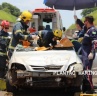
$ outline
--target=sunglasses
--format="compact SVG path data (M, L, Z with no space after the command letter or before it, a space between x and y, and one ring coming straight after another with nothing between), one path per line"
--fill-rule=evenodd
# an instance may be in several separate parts
M10 29L7 27L5 27L5 29Z

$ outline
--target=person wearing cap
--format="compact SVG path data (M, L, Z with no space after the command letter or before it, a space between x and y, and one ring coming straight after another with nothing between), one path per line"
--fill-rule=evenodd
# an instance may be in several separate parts
M62 31L60 30L56 30L52 32L53 31L47 31L49 30L40 29L42 30L38 30L40 31L33 33L39 36L39 38L37 42L37 43L39 46L40 47L45 46L46 47L55 46L57 44L57 40L60 40L62 37ZM50 44L51 44L51 45L50 46Z
M19 45L20 41L24 40L25 41L33 40L34 39L39 38L37 36L29 34L31 33L27 31L29 30L27 30L29 26L28 25L32 19L32 17L33 17L31 12L27 11L23 11L19 17L21 19L17 20L17 21L13 28L12 33L13 35L11 41L9 45L8 55L9 59L10 59L14 50L18 43Z
M8 21L4 20L1 22L1 26L0 37L0 78L4 78L4 77L6 73L6 66L8 58L7 55L8 46L10 41L9 33L8 32L10 24Z

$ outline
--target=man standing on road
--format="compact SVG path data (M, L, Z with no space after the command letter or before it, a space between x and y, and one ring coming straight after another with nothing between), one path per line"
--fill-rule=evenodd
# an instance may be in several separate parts
M0 78L4 78L4 77L6 73L6 64L8 59L7 54L8 44L9 46L10 38L8 32L8 31L10 24L8 21L4 20L1 22L1 26L0 37Z
M84 36L82 44L82 58L84 69L85 70L91 70L93 62L95 55L95 47L94 49L95 44L95 40L97 40L97 31L94 26L93 24L94 18L91 16L87 16L86 18L85 16L85 20L84 23L87 28L87 31ZM86 90L86 93L93 93L93 88L92 75L87 75L87 73L84 77L86 78L82 81L85 82L86 79L87 83L86 81L87 84L83 85L83 91L85 92Z
M38 37L34 35L31 35L27 30L27 29L29 26L28 25L32 19L32 13L30 13L29 11L25 11L21 13L23 14L20 15L20 20L14 25L12 33L12 37L9 47L8 55L10 59L14 50L17 45L18 43L19 45L20 40L26 40L24 41L29 40L35 39Z

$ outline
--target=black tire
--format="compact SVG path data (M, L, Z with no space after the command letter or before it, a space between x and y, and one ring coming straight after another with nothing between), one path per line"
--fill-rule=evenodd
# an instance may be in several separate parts
M12 86L9 82L8 78L6 81L6 88L7 92L13 92L14 86Z
M16 96L17 92L18 94L18 89L14 86L11 85L8 79L6 81L6 91L8 92L12 92L13 94L13 96Z

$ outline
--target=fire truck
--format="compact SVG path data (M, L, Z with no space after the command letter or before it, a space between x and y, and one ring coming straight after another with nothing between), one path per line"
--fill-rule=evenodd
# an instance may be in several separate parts
M59 11L58 11L54 9L48 9L50 8L43 9L45 8L41 9L43 8L37 8L39 9L34 9L36 10L32 11L33 15L33 20L30 25L30 31L35 32L33 31L38 31L38 27L41 26L43 26L45 30L46 29L54 31L56 29L61 29L61 31L63 27L62 22L62 21Z

